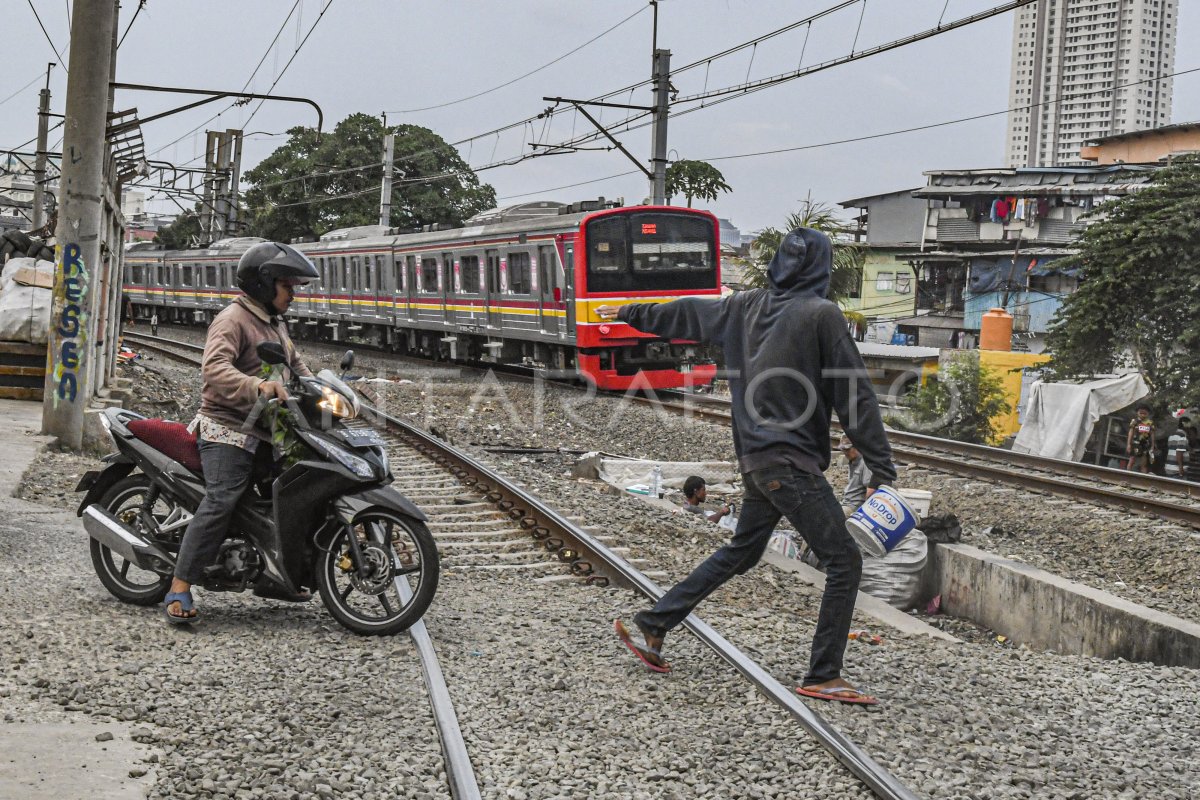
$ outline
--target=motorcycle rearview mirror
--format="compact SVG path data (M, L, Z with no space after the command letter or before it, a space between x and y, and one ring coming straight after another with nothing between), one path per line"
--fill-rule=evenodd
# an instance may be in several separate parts
M274 366L288 363L287 355L280 343L272 341L263 341L258 344L256 348L257 354L261 361Z
M340 369L343 374L349 371L353 367L354 361L354 354L353 350L347 350L344 355L340 363Z

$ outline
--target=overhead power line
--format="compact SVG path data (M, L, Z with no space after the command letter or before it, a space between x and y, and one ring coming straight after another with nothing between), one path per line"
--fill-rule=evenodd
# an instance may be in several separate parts
M295 0L291 8L271 41L240 91L244 93L253 81L258 71L272 51L290 20L303 0ZM171 142L159 148L150 154L155 155L181 141L215 120L223 114L235 107L236 103L230 103L227 107Z
M33 4L32 0L27 0L28 4L34 15L48 43L49 43L59 60L58 63L63 64L65 71L67 68L66 63L47 31L36 8Z
M822 148L882 138L944 127L1035 108L1108 92L1118 89L1170 79L1200 71L1200 66L1161 76L1122 84L1110 88L1084 92L1027 105L1015 106L997 111L933 123L862 136L811 144L738 154L711 156L696 159L708 162L746 158ZM498 200L507 200L536 195L582 185L610 180L635 174L638 170L631 170L591 180L500 197Z
M769 150L738 154L706 157L697 160L706 161L729 160L821 148L882 138L927 130L974 121L1019 111L1024 111L1090 96L1108 93L1120 89L1170 79L1200 71L1200 66L1161 76L1126 83L1103 89L1082 92L1025 105L1011 107L1001 110L911 127L873 134L807 145L794 146Z
M118 51L141 11L145 8L147 0L139 0L138 6L128 24L125 30L118 41L117 47Z
M265 94L270 94L289 68L322 19L334 0L327 0L319 13L317 18L310 27L304 37L296 47L292 55L278 74ZM243 122L243 126L248 125L266 100L260 100L258 104L247 119Z
M414 113L443 108L458 104L498 91L546 69L574 54L615 30L647 10L650 6L643 6L614 25L578 46L549 62L519 76L491 88L457 99L434 105L424 107L387 112L394 114L401 114Z
M43 77L44 73L39 71L28 83L4 99L0 100L0 106L1 106L18 96L38 82Z

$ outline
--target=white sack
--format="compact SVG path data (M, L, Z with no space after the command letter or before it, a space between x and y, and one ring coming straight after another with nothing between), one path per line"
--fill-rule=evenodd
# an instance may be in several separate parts
M12 278L19 269L28 268L53 276L55 267L52 261L36 261L32 258L12 258L6 263L0 277L0 340L28 342L38 344L47 343L53 292L49 289L17 284Z
M864 557L861 580L859 590L882 600L899 610L907 610L918 602L922 575L928 556L928 541L920 530L914 529L900 541L894 549L881 558Z
M681 489L687 477L697 475L704 479L710 492L717 494L728 494L736 491L732 483L738 475L735 465L729 462L666 462L626 459L599 459L599 479L622 489L636 485L652 486L654 479L654 467L659 467L661 471L661 489Z

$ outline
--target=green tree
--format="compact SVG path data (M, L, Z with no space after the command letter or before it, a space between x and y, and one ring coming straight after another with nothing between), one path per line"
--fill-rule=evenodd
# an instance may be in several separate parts
M721 172L706 162L691 160L682 160L672 163L667 169L665 187L669 198L681 193L687 200L687 206L691 209L693 198L711 201L717 200L719 192L731 192L731 188L725 181Z
M1077 254L1055 262L1058 267L1080 268L1080 289L1066 298L1052 322L1048 340L1053 375L1060 378L1080 378L1132 367L1140 372L1154 393L1158 408L1200 405L1200 316L1196 315L1193 292L1200 282L1200 156L1179 159L1161 171L1151 185L1120 200L1105 204L1079 239Z
M189 249L200 241L201 227L199 213L199 203L194 210L181 213L170 225L160 228L153 239L155 243L162 245L169 250Z
M833 265L828 299L838 302L853 296L860 289L865 255L863 247L847 237L854 231L850 225L837 218L830 207L806 198L799 210L789 215L781 229L769 227L759 232L751 245L749 258L735 260L745 269L745 281L750 287L759 288L768 286L767 269L785 234L799 227L806 227L818 230L829 236L833 242Z
M244 176L252 186L245 192L249 234L280 240L322 234L333 229L378 223L384 134L391 131L395 136L391 225L402 229L436 223L460 226L471 215L495 206L495 191L490 185L482 184L454 148L429 129L412 125L384 126L379 119L365 114L352 114L320 138L312 127L291 128L289 140Z
M1011 410L1000 377L980 364L978 353L967 352L959 356L940 369L936 377L907 395L908 414L890 417L889 423L899 428L977 444L991 444L996 436L993 419Z

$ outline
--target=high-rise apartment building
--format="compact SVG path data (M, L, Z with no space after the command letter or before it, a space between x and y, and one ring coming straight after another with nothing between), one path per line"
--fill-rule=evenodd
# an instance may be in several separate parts
M1172 74L1174 66L1178 0L1041 0L1018 10L1015 14L1010 94L1010 111L1006 147L1006 163L1012 167L1039 167L1085 165L1079 152L1086 140L1170 124L1173 80L1162 76Z

